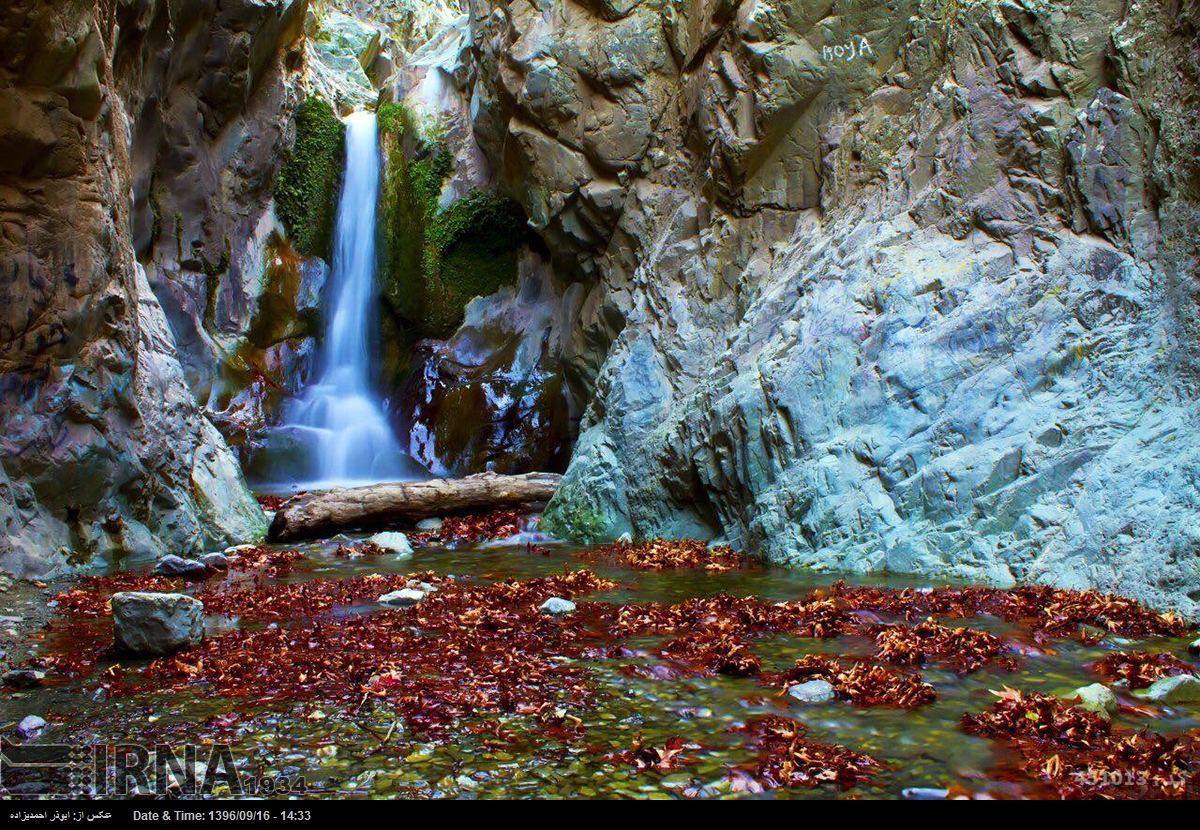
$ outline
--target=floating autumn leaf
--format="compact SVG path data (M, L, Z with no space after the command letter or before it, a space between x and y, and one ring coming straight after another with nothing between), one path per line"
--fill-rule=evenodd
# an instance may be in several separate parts
M974 672L989 662L1012 671L1018 665L1012 657L1002 655L1006 650L1005 643L993 634L966 628L951 628L937 624L930 618L916 626L900 624L873 626L868 629L876 640L876 654L880 659L899 664L921 664L935 659L953 666L962 673Z
M1099 674L1111 680L1125 680L1131 689L1139 689L1146 688L1162 677L1182 675L1194 675L1198 672L1194 666L1169 653L1127 652L1119 652L1105 657L1095 663L1093 669Z
M1023 758L1020 770L1050 785L1063 798L1184 798L1197 794L1200 744L1194 735L1170 737L1149 733L1117 735L1109 723L1097 715L1065 704L1057 698L1007 689L995 694L998 699L989 712L963 716L962 728L969 733L1011 741Z
M254 547L235 550L230 556L230 566L233 570L245 572L253 571L272 576L277 576L290 572L298 561L305 557L301 551L292 549L278 550L259 545Z
M484 541L507 538L518 534L522 531L521 514L518 510L498 510L486 514L470 515L458 517L446 517L437 531L420 531L406 534L412 545L456 544L472 544Z
M61 612L89 616L106 616L111 613L109 602L114 593L129 591L158 592L178 592L187 585L183 580L145 573L123 572L105 576L82 576L71 590L60 593L53 598Z
M1078 591L1040 586L1026 586L1007 589L975 587L926 590L853 587L838 581L827 591L817 592L817 598L834 598L850 610L889 613L911 620L932 617L967 618L987 614L1026 624L1041 638L1076 636L1089 641L1110 633L1126 637L1178 636L1195 628L1173 612L1159 613L1131 599L1092 591Z
M690 569L702 568L711 571L725 571L740 567L746 562L742 556L725 544L710 548L706 542L696 539L670 540L657 539L639 542L619 542L594 548L580 555L590 558L614 561L626 567L641 570Z
M780 787L802 787L813 788L826 784L847 789L877 775L881 770L881 765L868 755L837 745L826 744L806 738L804 725L797 721L779 716L765 716L751 721L738 730L749 735L748 744L761 752L757 764L751 767L740 767L730 771L731 783L737 791L758 791Z
M561 659L582 653L587 632L578 626L565 625L537 611L537 605L551 596L572 596L615 586L585 570L523 581L510 580L484 585L448 581L414 608L365 615L309 618L299 626L235 631L206 641L196 649L154 661L147 670L148 677L176 688L192 687L225 697L252 697L261 702L288 701L320 702L355 712L363 705L383 705L393 709L411 731L438 735L465 716L501 712L524 714L537 718L542 728L568 734L582 725L569 710L587 705L591 698L586 669ZM345 581L352 585L344 589L318 588L316 595L297 591L282 602L302 604L327 597L330 590L339 599L377 583Z
M689 664L702 673L741 677L751 676L759 673L762 663L761 658L752 652L746 642L730 634L703 633L690 635L667 642L663 650L664 656Z
M632 748L609 754L605 759L633 765L638 771L651 770L665 773L696 762L696 758L687 756L685 752L701 749L699 744L678 736L669 737L661 747L646 745L640 732L633 742Z
M824 680L832 685L838 697L863 707L882 706L913 709L932 702L938 697L933 686L922 681L919 675L857 660L816 655L807 655L797 660L792 668L770 678L771 684L786 687L812 680Z

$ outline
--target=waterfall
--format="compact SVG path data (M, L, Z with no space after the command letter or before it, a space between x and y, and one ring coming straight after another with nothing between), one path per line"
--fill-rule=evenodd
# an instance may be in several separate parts
M381 163L375 114L359 111L346 118L346 167L336 220L334 257L327 292L324 334L318 361L318 379L300 399L289 402L284 412L284 428L291 434L304 458L304 474L315 476L307 485L351 485L416 477L418 468L400 447L371 383L371 347L375 326L376 214L379 192Z

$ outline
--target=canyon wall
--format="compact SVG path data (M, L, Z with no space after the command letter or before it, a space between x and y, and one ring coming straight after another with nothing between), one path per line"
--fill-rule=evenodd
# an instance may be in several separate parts
M562 354L575 398L587 404L566 478L545 519L547 528L575 539L693 535L720 538L778 561L819 568L934 574L1007 583L1020 579L1116 590L1195 615L1200 608L1200 409L1197 403L1197 230L1200 213L1198 11L1196 2L993 0L695 0L471 1L473 132L499 183L520 202L552 254L558 277L587 287L578 322Z
M307 12L307 1L234 0L218 4L189 0L106 0L102 2L13 0L0 13L0 265L4 299L0 313L0 565L21 575L42 576L64 565L192 552L255 538L265 532L264 515L246 488L236 459L193 395L189 382L211 354L214 320L243 327L251 316L261 270L252 266L270 211L270 192L295 95L296 44Z

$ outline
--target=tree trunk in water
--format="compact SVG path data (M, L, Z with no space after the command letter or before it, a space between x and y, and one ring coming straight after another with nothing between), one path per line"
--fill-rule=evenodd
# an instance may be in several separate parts
M284 503L277 512L271 526L268 538L274 542L331 536L344 530L381 528L401 522L415 522L424 518L475 510L492 510L548 501L558 487L561 476L550 473L531 473L520 475L502 475L483 473L459 479L436 479L425 481L387 483L355 488L338 488L296 496Z

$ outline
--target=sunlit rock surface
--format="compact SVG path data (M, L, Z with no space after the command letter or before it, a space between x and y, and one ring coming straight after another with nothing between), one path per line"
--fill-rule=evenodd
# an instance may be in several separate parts
M516 195L553 253L559 275L591 286L565 356L572 379L591 397L566 478L545 519L548 529L582 539L664 535L715 535L778 560L815 567L935 573L1002 582L1025 579L1117 590L1195 614L1200 583L1200 408L1196 403L1197 76L1190 50L1197 31L1196 8L1149 2L793 2L500 3L471 3L475 72L471 95L474 133L497 178Z

